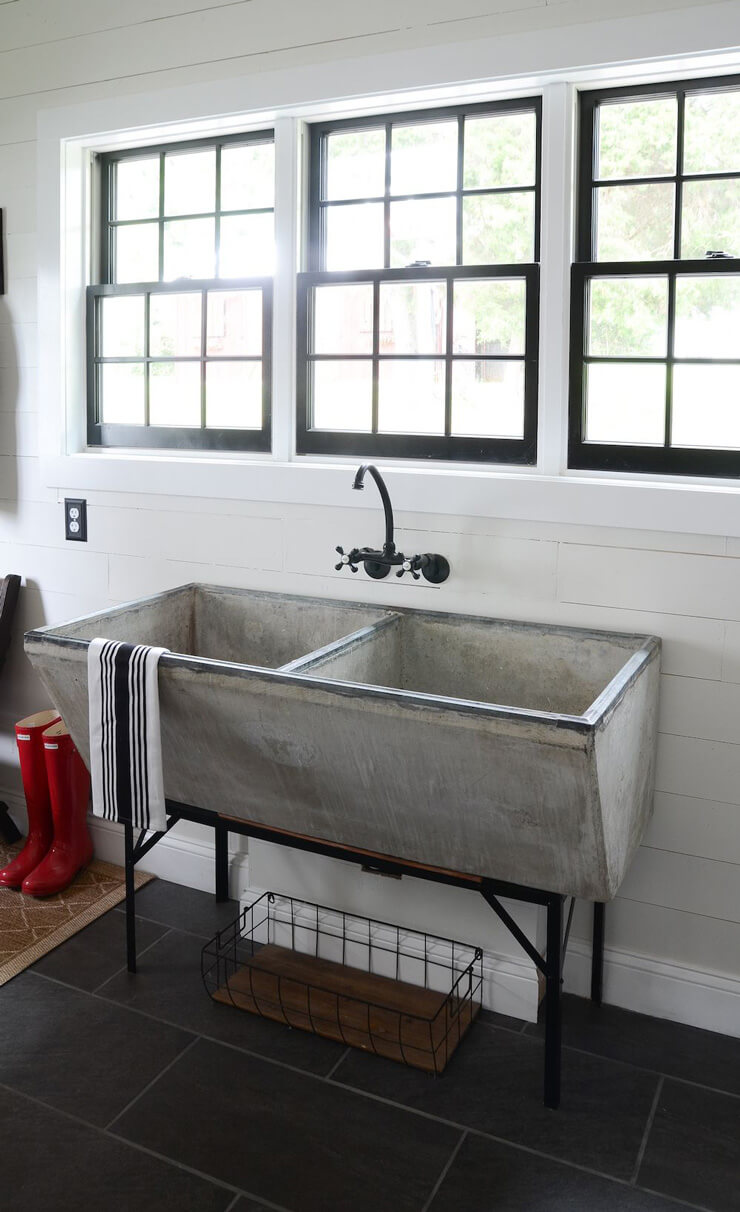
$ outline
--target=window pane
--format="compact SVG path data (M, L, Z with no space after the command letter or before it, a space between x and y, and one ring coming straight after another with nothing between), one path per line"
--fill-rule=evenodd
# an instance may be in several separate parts
M325 143L326 163L326 179L324 199L343 199L381 197L385 191L385 129L349 130L327 136Z
M674 184L648 184L598 188L594 192L594 206L597 236L596 260L619 261L669 259L673 257L674 210Z
M456 190L457 174L458 126L457 121L442 121L401 126L395 124L392 129L391 150L391 194L399 195Z
M143 295L132 296L104 297L100 299L102 330L101 351L102 357L142 357L145 352L145 299Z
M455 224L456 218L456 203L454 198L425 200L412 200L391 203L391 267L404 267L418 261L429 262L434 265L455 265L456 255Z
M368 361L317 361L312 364L312 428L322 430L343 430L357 432L370 432L372 427L372 362Z
M200 279L214 277L214 245L215 225L213 219L195 219L170 222L164 224L164 280L169 281L181 278Z
M206 364L206 427L213 428L261 429L262 425L262 364L258 362L210 362Z
M103 423L138 425L145 423L145 364L118 363L105 363L100 366L101 400L101 419Z
M313 352L324 354L371 354L373 347L373 284L343 284L316 287L313 296Z
M116 246L115 253L116 283L155 282L159 277L159 228L157 223L148 223L120 227L116 229L115 238Z
M463 264L492 264L525 263L534 261L534 193L515 193L473 196L463 198Z
M674 367L671 441L675 446L733 449L740 449L740 365L678 365Z
M446 345L446 284L442 282L380 284L380 353L413 354L444 353Z
M677 99L673 97L620 103L602 103L598 109L597 134L597 179L615 179L675 174L676 167Z
M159 182L160 162L159 155L141 159L121 160L115 165L115 204L112 217L121 220L155 218L159 213Z
M587 368L586 441L638 445L663 445L665 425L665 390L666 370L665 365L626 363L591 363Z
M683 171L687 173L703 173L733 171L740 171L740 91L717 93L703 93L686 97L685 107Z
M262 356L262 292L258 290L238 291L209 291L207 298L207 334L206 351L209 356Z
M681 256L703 258L707 252L720 250L733 256L740 256L740 179L713 181L688 181L684 183L683 198Z
M445 387L445 363L441 360L394 360L381 361L379 368L379 387L378 428L380 432L391 433L443 434L445 427L444 391Z
M452 381L452 433L458 435L522 438L524 421L524 363L490 360L467 360L453 362Z
M676 318L674 352L677 357L720 358L731 358L740 356L738 337L740 330L740 277L728 276L676 277Z
M526 285L523 280L493 279L456 281L454 285L454 316L453 349L456 353L493 355L498 354L523 354L525 347L525 313Z
M165 188L164 211L166 216L215 212L216 155L214 147L197 151L167 153L165 157Z
M220 227L220 252L219 277L232 278L269 275L274 272L275 255L274 242L274 217L272 213L222 217Z
M384 209L381 203L327 207L324 217L326 226L326 270L373 268L381 268L384 264Z
M201 325L202 299L200 293L193 291L174 294L151 294L150 299L150 355L156 357L178 357L201 356Z
M468 189L534 185L536 174L536 115L532 112L464 119L464 165L463 188Z
M589 289L589 314L587 352L592 355L610 357L625 356L665 356L667 351L668 278L634 278L592 279Z
M221 152L221 210L246 210L274 206L274 143L265 144L225 145Z
M200 427L201 417L201 362L152 362L150 366L149 391L150 411L150 425L155 426L175 426Z

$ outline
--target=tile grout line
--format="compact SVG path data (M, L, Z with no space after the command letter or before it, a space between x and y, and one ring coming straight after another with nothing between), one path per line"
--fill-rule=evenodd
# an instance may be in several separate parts
M677 1082L712 1093L723 1095L730 1098L740 1099L740 1090L730 1090L720 1087L714 1086L672 1073L636 1064L597 1050L583 1048L573 1044L563 1044L563 1049L577 1054L616 1064L627 1066L647 1075L664 1079L668 1081ZM543 1044L545 1038L532 1032L524 1031L525 1038L531 1041L536 1040ZM534 1023L526 1023L526 1027L535 1027ZM733 1040L735 1036L726 1036L728 1040ZM508 1028L496 1028L504 1031ZM659 1020L669 1022L672 1020Z
M179 926L175 926L170 923L148 916L144 913L137 912L136 916L138 920L161 926L170 931L175 931L201 940L205 943L210 941L213 937L214 932L218 930L219 926L209 933L202 933ZM125 915L125 908L120 905L112 906L111 912L116 912L122 915Z
M108 1132L122 1116L126 1114L159 1080L164 1075L199 1042L200 1037L196 1034L174 1058L151 1079L105 1126L104 1130Z
M323 1080L330 1081L336 1071L350 1053L352 1049L349 1045L342 1053L327 1073L323 1075Z
M234 1192L237 1197L265 1203L266 1208L271 1208L278 1212L295 1212L285 1206L277 1204L267 1198L241 1189L206 1172L197 1169L128 1138L93 1123L0 1081L0 1088L55 1115L60 1116L84 1128L110 1138L123 1145L172 1167L207 1181L220 1188ZM543 1154L531 1149L475 1129L463 1128L464 1135L473 1135L554 1161L569 1168L604 1178L621 1186L629 1185L624 1181L597 1171L592 1171L547 1154ZM670 1196L651 1188L636 1187L635 1190L642 1190L665 1199L670 1199L693 1212L713 1212L703 1205L692 1204L674 1196ZM404 1110L412 1110L400 1104L390 1104ZM446 1121L439 1120L454 1127L462 1127Z
M382 1104L387 1105L424 1119L474 1135L531 1155L555 1162L581 1173L590 1174L622 1186L629 1186L631 1181L577 1163L554 1154L541 1151L516 1141L477 1129L468 1126L457 1121L446 1119L360 1088L298 1067L277 1059L205 1034L197 1034L188 1048L200 1039L206 1042L227 1048L261 1062L274 1065L302 1077L320 1081ZM127 1010L149 1020L185 1031L189 1030L170 1020L159 1018L135 1007L116 1002L109 998L101 997L97 999L119 1008ZM42 979L57 983L78 993L85 992L51 977L43 977ZM685 1206L701 1212L707 1212L699 1205L686 1203ZM538 1042L535 1037L529 1036L530 1042ZM98 996L87 992L86 996ZM87 1125L87 1120L78 1121ZM716 1093L725 1093L709 1089ZM51 1105L42 1103L45 1107Z
M220 1188L234 1192L239 1196L245 1195L249 1198L256 1198L231 1184L214 1176L159 1153L135 1141L112 1132L100 1125L88 1121L73 1113L54 1106L34 1096L10 1086L6 1083L0 1082L0 1090L4 1090L28 1102L77 1125L131 1148L135 1151L153 1157L174 1168L193 1175L211 1183Z
M92 990L88 991L92 996L96 996L101 989L107 984L118 976L127 971L127 965L124 964ZM172 928L168 928L161 935L142 950L138 951L136 957L137 961L161 941L169 936L172 932Z
M437 1179L429 1196L422 1207L420 1212L429 1212L437 1195L458 1155L461 1148L468 1135L467 1128L462 1133Z
M661 1076L658 1081L650 1111L647 1119L630 1184L633 1186L636 1184L638 1175L642 1164L650 1133L654 1122L665 1081L665 1077Z

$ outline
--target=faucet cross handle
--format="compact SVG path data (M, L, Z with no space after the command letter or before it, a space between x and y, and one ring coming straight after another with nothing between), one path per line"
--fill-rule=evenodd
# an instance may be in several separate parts
M346 554L341 546L337 546L335 549L340 556L340 560L335 566L335 571L340 571L348 565L352 573L357 573L358 567L355 561L357 557L355 549Z
M400 569L397 571L396 576L399 578L403 577L406 572L410 572L415 581L420 579L420 573L416 570L420 565L420 557L415 556L410 558L404 558Z

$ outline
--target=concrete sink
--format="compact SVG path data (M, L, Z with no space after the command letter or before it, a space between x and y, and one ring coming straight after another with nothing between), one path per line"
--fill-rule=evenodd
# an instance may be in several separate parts
M73 622L28 632L25 649L84 755L88 755L86 648L93 636L164 645L173 651L162 659L160 685L166 796L237 818L395 857L601 901L614 897L652 810L660 644L655 637L616 634L192 585Z

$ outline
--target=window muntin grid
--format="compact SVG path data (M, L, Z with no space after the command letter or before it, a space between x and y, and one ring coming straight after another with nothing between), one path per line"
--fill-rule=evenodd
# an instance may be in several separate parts
M101 250L101 280L113 284L174 281L184 277L199 279L265 276L272 272L274 257L274 138L271 132L259 132L220 139L176 144L100 156L104 226ZM137 192L128 181L137 170L140 178L147 178L148 188L140 186L138 202L131 197ZM120 249L125 239L127 252L127 265L121 265ZM239 251L238 231L248 234ZM140 248L139 261L127 250ZM235 162L239 157L245 160L240 173ZM143 277L134 272L140 263ZM120 179L126 173L126 186Z
M539 258L539 236L541 108L538 98L314 125L311 135L311 192L310 215L311 269L338 271L371 268L401 268L419 262L439 265L532 263Z
M174 288L166 284L88 287L88 365L89 441L102 445L199 446L210 449L269 449L272 279L240 281L181 282Z
M298 453L363 454L532 463L536 456L536 414L541 107L539 98L517 100L320 124L312 127L309 226L309 273L299 275L298 358ZM482 348L468 355L454 347L454 292L467 280L517 281L524 298L521 351L509 356L504 349ZM437 338L434 348L385 349L384 300L394 288L425 292L430 306L437 283ZM321 316L315 300L330 293L332 284L365 293L364 318L341 354L321 349ZM508 394L507 421L497 403Z
M414 271L384 270L303 275L299 284L299 449L362 454L413 450L425 457L482 459L503 455L527 462L534 445L537 379L537 267L510 266L421 268Z
M740 204L740 140L729 130L726 138L710 137L713 116L740 115L740 78L719 79L606 90L582 95L577 265L572 270L570 421L569 461L570 467L730 476L740 475L740 435L736 421L740 378L740 346L733 337L740 329L740 206L734 206L735 190ZM717 190L723 194L725 220L717 227ZM708 191L699 210L699 191Z
M101 155L101 286L88 287L88 438L89 444L261 451L270 450L272 270L274 207L274 140L271 130ZM216 332L220 310L222 332L220 349ZM249 323L239 323L239 312L249 312ZM121 248L130 250L122 267Z

